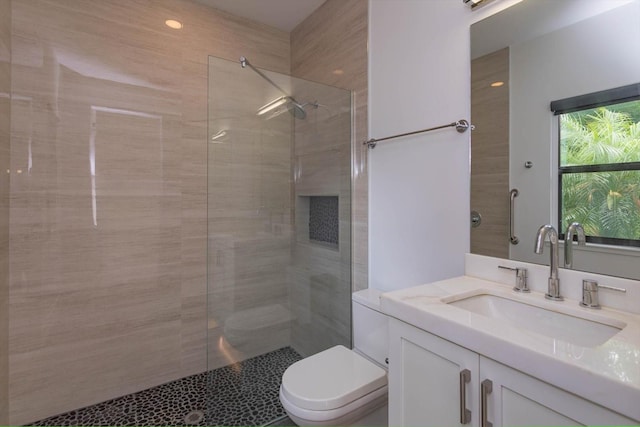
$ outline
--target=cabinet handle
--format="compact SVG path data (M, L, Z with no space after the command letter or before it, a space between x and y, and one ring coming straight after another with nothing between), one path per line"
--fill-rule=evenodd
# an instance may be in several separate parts
M471 380L470 370L465 369L460 372L459 379L460 401L460 424L468 424L471 420L471 411L466 408L466 386Z
M488 420L488 416L487 405L488 395L492 393L492 380L486 379L481 382L481 427L493 427L493 424Z

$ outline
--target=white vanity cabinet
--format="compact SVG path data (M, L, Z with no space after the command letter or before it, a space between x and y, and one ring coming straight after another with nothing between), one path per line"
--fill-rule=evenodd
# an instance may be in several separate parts
M619 414L504 365L393 318L390 324L389 379L389 426L453 426L460 425L488 427L515 426L610 425L633 425L639 423ZM481 385L485 381L486 414L483 414Z
M460 412L460 386L461 372L468 369L470 377L468 382L464 383L466 390L464 394L465 406L470 412L470 425L479 425L479 402L472 388L479 383L479 356L475 353L395 319L390 320L389 377L389 426L452 426L461 425Z

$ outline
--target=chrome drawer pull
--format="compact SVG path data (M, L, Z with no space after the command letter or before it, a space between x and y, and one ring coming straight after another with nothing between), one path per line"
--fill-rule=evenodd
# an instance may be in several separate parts
M466 408L466 384L470 383L471 377L469 369L465 369L460 372L459 378L460 402L460 424L468 424L471 420L471 411Z
M481 427L493 427L493 425L488 419L488 414L487 405L488 395L492 393L492 382L488 379L484 379L481 384Z

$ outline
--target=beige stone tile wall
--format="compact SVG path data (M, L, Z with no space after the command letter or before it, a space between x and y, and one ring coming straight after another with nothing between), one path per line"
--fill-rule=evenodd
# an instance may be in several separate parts
M294 76L354 91L355 123L353 141L352 233L353 291L368 288L367 270L368 248L368 186L366 152L361 143L367 139L367 118L368 82L367 78L368 6L367 0L329 0L291 32L291 74Z
M350 289L345 288L353 273L353 289L366 288L367 228L366 157L359 143L366 138L366 0L329 1L290 35L270 28L188 1L72 0L34 0L13 3L13 12L0 15L13 26L11 42L0 22L0 44L13 47L12 67L0 70L0 85L12 70L11 169L10 236L6 236L10 216L2 213L2 201L8 198L9 182L0 180L0 235L10 239L11 263L9 294L12 309L9 336L9 384L10 424L21 424L131 392L227 363L223 349L234 358L250 357L307 330L298 326L271 329L248 347L237 340L220 341L226 319L244 309L256 318L286 322L287 315L313 323L321 346L349 340ZM217 166L209 177L229 187L215 187L209 198L227 209L207 211L207 112L208 54L235 61L244 54L257 66L287 74L295 62L294 75L355 91L354 193L347 197L351 179L350 147L338 142L349 132L348 113L320 86L288 86L328 106L309 110L308 121L296 123L298 159L292 158L285 121L270 121L268 131L259 137L249 131L256 123L236 125L235 145L220 145L209 151L209 161ZM354 202L352 237L346 219L341 220L341 245L337 252L299 241L291 252L293 214L300 194L340 194L341 218L345 218ZM305 171L295 189L290 177L296 161L304 162ZM184 22L183 30L171 30L163 24L168 17ZM207 289L207 252L209 248L212 280ZM326 137L331 143L317 146L313 135ZM352 274L350 266L349 240L354 241ZM258 160L266 160L270 168L257 167ZM292 279L304 287L287 288ZM302 346L305 353L318 351L312 346ZM207 359L207 341L212 354L221 356ZM213 236L207 249L207 226ZM211 309L207 320L207 290Z
M0 425L8 425L8 349L9 307L8 303L9 297L9 187L10 174L6 172L10 169L9 159L10 137L10 103L11 77L10 55L11 43L11 0L0 0Z
M479 227L470 229L470 249L472 253L502 258L509 258L509 124L509 48L505 48L471 61L471 121L476 126L472 135L471 154L471 177L470 208L481 213L482 221ZM497 81L505 82L501 87L492 87L490 84Z
M290 298L297 317L292 328L292 345L303 354L308 355L336 344L351 345L350 295L352 291L367 288L367 187L366 154L359 142L367 137L367 2L362 0L329 0L299 25L291 34L292 76L301 78L353 91L355 112L352 138L351 119L349 113L349 96L344 91L311 85L305 89L309 99L319 99L323 106L311 111L307 120L296 122L295 168L297 172L295 186L296 206L304 205L304 197L311 195L339 195L340 225L340 243L338 251L308 242L304 237L304 211L299 208L296 214L296 229L298 234L295 245Z
M289 34L186 1L74 0L32 0L13 3L12 20L13 28L11 170L22 171L11 176L10 245L11 252L9 358L11 424L22 424L206 370L207 318L206 312L207 218L207 86L208 54L235 60L244 54L259 66L289 73ZM184 22L183 30L171 30L163 24L168 17Z
M350 305L351 283L351 135L351 91L301 80L296 92L301 102L318 101L318 107L308 106L306 120L295 120L294 181L296 216L290 288L290 300L295 319L292 325L291 343L294 348L304 355L311 355L337 344L351 346L351 324ZM310 240L309 231L309 212L310 196L333 196L338 198L339 241L337 246Z

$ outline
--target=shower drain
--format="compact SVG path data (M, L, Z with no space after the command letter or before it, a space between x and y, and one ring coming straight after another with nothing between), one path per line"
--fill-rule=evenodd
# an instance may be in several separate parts
M184 421L187 425L195 425L201 422L204 418L204 412L200 410L195 410L190 412L185 416Z

